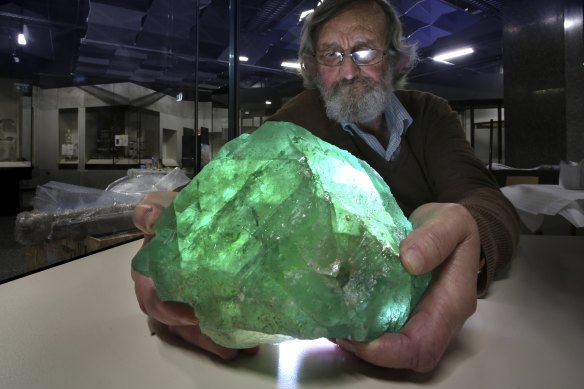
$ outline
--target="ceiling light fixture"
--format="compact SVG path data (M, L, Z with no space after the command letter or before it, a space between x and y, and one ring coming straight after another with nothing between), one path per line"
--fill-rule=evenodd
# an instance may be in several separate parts
M446 62L447 64L446 60L474 53L474 51L472 48L468 47L469 48L464 48L446 52L435 56L432 58L434 61L441 62Z
M249 61L249 58L245 56L239 56L239 60L242 62L246 62Z
M565 29L569 29L573 27L577 23L573 20L567 19L564 22L564 27Z
M308 9L310 10L306 10L301 13L299 18L299 22L306 18L306 17L314 12L314 9ZM320 6L322 2L322 0L318 2L316 6Z
M281 63L281 66L285 68L298 69L300 69L300 63L294 62L289 62L285 61Z
M268 106L269 106L273 103L272 102L268 100L264 102L266 103L265 104Z
M24 46L27 44L27 41L25 36L24 33L19 33L17 37L17 41L19 45Z
M314 12L314 9L310 9L310 10L303 11L300 16L299 21L301 21L309 15Z

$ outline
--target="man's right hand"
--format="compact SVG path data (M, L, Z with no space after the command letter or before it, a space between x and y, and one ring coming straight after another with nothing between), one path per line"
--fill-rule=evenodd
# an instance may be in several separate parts
M156 292L153 280L132 270L131 275L135 285L135 291L139 306L146 315L168 326L169 330L191 344L197 347L214 354L225 360L233 359L241 351L251 354L257 352L257 347L250 349L240 350L226 348L215 343L201 331L193 308L183 303L160 300ZM153 226L165 208L169 206L176 197L177 192L153 192L146 195L143 199L134 209L133 220L137 228L144 232L144 239L143 248L154 236Z

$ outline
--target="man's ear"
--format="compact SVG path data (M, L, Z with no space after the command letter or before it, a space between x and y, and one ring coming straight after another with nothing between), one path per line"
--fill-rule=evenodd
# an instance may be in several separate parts
M302 73L307 77L309 81L314 82L316 79L318 70L317 68L317 64L313 57L306 56L305 57L301 59L301 63Z

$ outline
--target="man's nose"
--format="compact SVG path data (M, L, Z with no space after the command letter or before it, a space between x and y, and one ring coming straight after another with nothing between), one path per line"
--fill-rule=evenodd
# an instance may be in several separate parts
M358 66L354 63L351 57L347 55L344 59L342 64L340 65L339 70L339 76L343 78L343 79L350 80L354 78L359 72L360 70Z

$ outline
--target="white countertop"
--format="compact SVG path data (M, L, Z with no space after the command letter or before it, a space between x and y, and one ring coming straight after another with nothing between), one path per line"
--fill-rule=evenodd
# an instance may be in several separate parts
M584 237L522 236L518 255L507 277L494 283L488 298L479 301L477 311L466 324L433 374L423 375L374 367L352 357L325 340L288 342L277 346L262 346L258 355L241 357L227 364L187 346L156 325L152 327L158 333L152 336L149 322L136 303L130 273L130 262L142 241L130 243L0 285L0 388L20 389L187 388L193 389L206 388L389 388L423 386L439 388L581 388L584 381L584 281Z

